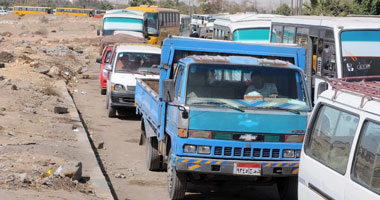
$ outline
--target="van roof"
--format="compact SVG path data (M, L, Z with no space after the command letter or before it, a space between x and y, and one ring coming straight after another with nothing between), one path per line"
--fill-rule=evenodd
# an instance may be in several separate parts
M374 113L380 116L380 82L376 80L380 80L380 76L369 76L365 77L355 77L336 79L331 79L330 84L331 88L320 95L320 97L325 98L331 101L336 102L352 107L364 110L368 112Z

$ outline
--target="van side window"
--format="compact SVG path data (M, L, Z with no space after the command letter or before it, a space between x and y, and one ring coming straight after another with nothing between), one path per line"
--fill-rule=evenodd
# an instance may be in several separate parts
M272 31L271 42L274 43L282 43L283 31L283 26L273 26Z
M295 33L295 27L286 27L284 28L283 41L281 42L286 43L294 44L292 43L294 43Z
M380 124L368 121L364 125L359 138L358 145L356 149L352 170L351 176L354 181L370 189L377 193L380 193Z
M337 109L328 106L322 105L319 109L316 120L314 121L310 136L306 148L306 154L307 154L328 167L333 169L341 174L345 174L350 151L354 137L359 121L359 117Z

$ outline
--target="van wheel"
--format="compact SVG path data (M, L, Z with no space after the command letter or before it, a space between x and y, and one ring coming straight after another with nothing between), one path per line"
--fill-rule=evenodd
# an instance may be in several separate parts
M158 148L158 142L156 138L152 137L147 137L145 143L146 141L146 165L149 171L157 171L161 169L160 167L161 161L161 156L159 155Z
M279 195L281 200L297 200L298 178L297 176L293 176L291 177L278 178L277 181L277 187Z
M169 196L171 200L180 200L184 199L185 194L187 185L187 178L185 173L177 172L175 168L172 165L171 157L171 153L170 151L169 156L167 170L168 184L168 188Z
M116 109L111 106L111 101L109 96L107 99L107 114L109 118L113 118L116 117Z

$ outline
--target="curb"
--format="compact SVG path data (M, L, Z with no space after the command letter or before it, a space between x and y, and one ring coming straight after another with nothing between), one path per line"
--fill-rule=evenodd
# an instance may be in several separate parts
M67 89L66 83L62 79L56 83L56 87L60 90L65 100L66 105L67 103L69 114L70 112L71 119L75 124L78 130L77 135L77 139L81 146L80 150L81 154L87 158L86 163L82 163L87 166L90 177L90 182L94 188L96 196L105 199L114 200L112 193L108 184L95 155L85 129L83 125L76 106L70 94Z

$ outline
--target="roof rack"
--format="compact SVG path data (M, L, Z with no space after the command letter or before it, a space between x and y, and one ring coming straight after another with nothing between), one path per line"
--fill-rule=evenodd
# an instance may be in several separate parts
M344 90L354 92L362 95L361 103L359 108L363 108L364 99L373 100L374 96L375 97L380 99L380 76L357 76L359 77L354 77L340 78L330 79L329 82L332 87L332 89L335 89L335 93L333 98L335 99L338 91L340 90Z

